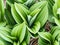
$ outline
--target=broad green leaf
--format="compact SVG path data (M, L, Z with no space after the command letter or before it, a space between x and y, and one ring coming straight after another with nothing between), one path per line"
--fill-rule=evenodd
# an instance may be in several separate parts
M60 6L59 4L60 4L59 2L60 0L55 0L55 3L53 7L53 12L55 17L54 18L55 22L59 27L60 23L60 14L59 12L60 8L59 10Z
M48 16L49 14L48 18L49 22L50 22L54 23L53 18L53 10L54 0L46 0L48 3Z
M42 10L41 8L41 11L38 15L36 19L36 23L38 20L41 24L41 27L44 26L44 25L46 22L48 18L48 14L47 3L43 8Z
M6 41L0 37L0 45L10 45L12 44Z
M56 0L58 8L60 8L60 0Z
M25 41L23 41L21 45L27 45Z
M28 6L28 7L32 7L30 6L34 4L36 0L27 0L24 4Z
M6 27L0 27L0 31L2 31L6 33L10 34L11 31L12 30Z
M18 40L17 45L20 45L19 41Z
M18 42L14 42L13 45L20 45L19 40Z
M14 41L13 45L17 45L16 41L15 43Z
M23 0L14 0L17 2L24 3Z
M0 27L5 26L6 26L6 22L0 22Z
M55 21L55 22L59 27L60 25L60 19L58 19L55 17L53 17Z
M30 21L32 17L33 16L27 15L28 20L27 18L28 22L29 24L30 22Z
M37 16L37 15L38 14L34 15L31 19L29 23L30 28L31 27L35 20Z
M60 45L60 34L58 34L56 38L56 41L57 39Z
M12 15L16 22L17 23L19 24L23 22L23 21L18 13L17 13L15 8L13 4L11 7L11 9Z
M58 40L60 37L60 26L54 26L56 27L52 27L51 32L53 39L54 40Z
M43 39L39 38L38 41L38 45L49 45L48 41L46 44L46 39L44 42Z
M12 37L10 33L11 31L9 28L5 27L0 27L0 37L5 40L7 41L13 43L11 41L14 40L16 40L16 37ZM10 40L10 41L9 41L9 40Z
M4 21L4 12L5 14L4 9L4 2L3 1L5 0L0 0L0 12L1 10L0 15L1 16L0 19L1 17L0 21Z
M35 4L31 6L29 10L32 11L38 8L40 8L46 5L47 2L45 1L40 1L42 2L35 3Z
M54 45L59 45L59 43L60 42L56 41L55 40Z
M13 43L13 41L5 35L4 36L4 32L0 31L0 37L5 40L9 42Z
M0 23L1 21L1 10L0 12Z
M9 25L14 25L16 23L12 16L10 12L6 9L5 11L5 15L6 21Z
M60 16L60 8L57 9L57 14L59 14Z
M48 2L46 1L42 1L40 2L39 2L33 5L30 9L30 11L32 11L36 9L40 9L41 10L37 16L36 21L37 22L38 20L41 24L41 27L45 24L48 18L48 7L47 6Z
M55 0L55 3L53 7L53 12L55 17L57 17L57 9L60 8L60 0Z
M32 18L30 19L29 26L31 26L35 21L40 11L40 9L37 9L33 11L30 15L32 15Z
M38 32L39 36L39 38L41 38L43 42L45 39L45 43L46 41L49 42L51 44L52 39L52 35L50 33L46 32Z
M38 8L38 9L33 10L30 14L32 17L39 13L39 12L42 10Z
M35 34L39 31L40 27L40 22L35 22L31 28L30 29L27 25L27 29L32 33Z
M52 35L52 36L54 40L56 39L59 40L57 38L60 34L60 30L55 30L55 31Z
M0 31L4 34L2 35L4 35L9 38L13 40L16 40L16 37L11 36L10 31L9 33L6 29L5 31L3 30Z
M24 21L23 23L18 25L19 26L14 27L11 33L11 35L16 37L19 38L20 44L22 42L25 36L26 30L26 25Z
M55 26L53 27L52 27L50 32L52 35L55 31L56 30L60 30L60 26Z
M24 3L28 0L14 0L21 3Z
M20 40L20 44L22 42L25 36L26 32L26 25L24 23L22 28L21 28L19 40Z
M26 32L27 32L24 39L25 40L27 44L29 44L31 35L29 31L28 30L27 28Z
M24 12L28 10L21 5L23 4L19 4L15 3L14 6L15 4L15 8L17 12L26 23L27 14L26 16L27 12L26 13Z
M6 2L10 7L13 3L14 5L15 0L11 1L13 0L6 0Z
M4 45L4 42L0 40L0 45Z
M57 12L57 4L55 3L53 7L53 13L56 18L57 16L56 17Z

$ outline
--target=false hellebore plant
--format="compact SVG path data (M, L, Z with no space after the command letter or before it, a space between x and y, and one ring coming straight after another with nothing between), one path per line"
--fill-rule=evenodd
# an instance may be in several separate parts
M60 30L59 26L57 26L53 28L52 28L50 32L44 32L45 28L44 30L44 26L48 19L48 15L50 15L49 11L50 9L50 12L54 13L53 12L51 8L53 7L54 10L55 6L54 8L53 5L54 3L51 2L53 1L49 0L51 1L47 0L42 0L44 1L41 0L37 2L35 1L37 0L6 0L6 8L4 8L4 5L3 0L0 0L0 45L28 45L30 41L30 37L35 37L33 38L37 37L38 39L38 45L59 45L60 38L59 40L60 34L59 35L60 31L58 30ZM42 32L39 31L43 30L42 31ZM55 3L57 2L56 0ZM50 4L52 3L52 5ZM59 13L59 10L58 11ZM54 18L55 20L55 17Z

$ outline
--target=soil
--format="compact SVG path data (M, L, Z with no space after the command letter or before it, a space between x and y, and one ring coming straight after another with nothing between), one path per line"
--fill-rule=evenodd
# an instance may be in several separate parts
M38 45L38 38L31 38L30 43L29 45Z

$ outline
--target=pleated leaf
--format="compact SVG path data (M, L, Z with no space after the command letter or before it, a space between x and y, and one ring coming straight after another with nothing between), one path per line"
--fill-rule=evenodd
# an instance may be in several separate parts
M35 34L39 31L40 27L40 22L35 22L33 26L32 25L31 30L28 26L27 28L31 33Z
M55 17L53 17L55 21L55 22L59 27L60 25L60 19L58 19Z
M23 4L19 4L15 3L14 6L15 4L15 8L17 12L21 17L23 20L24 21L26 22L27 17L28 13L27 15L27 9L26 8L21 5Z
M19 24L23 22L23 21L18 13L17 13L14 5L12 5L11 8L12 15L16 22L17 23Z
M41 24L41 27L44 26L44 25L46 22L48 18L48 14L47 3L41 10L41 11L38 15L36 19L36 23L38 20Z
M43 44L49 45L50 44L51 45L51 41L54 41L52 39L52 35L50 33L46 32L38 32L39 36L39 41L40 45L45 45ZM41 43L40 44L40 42L41 42Z
M26 27L25 23L21 23L23 24L19 24L18 26L14 27L11 33L11 35L16 37L19 38L20 44L22 42L25 36L26 31Z
M3 1L5 0L0 0L0 21L4 21L4 12L5 14L4 7L4 2Z
M45 24L48 18L48 10L47 3L48 5L47 1L43 1L39 2L33 5L30 9L30 11L32 11L39 8L40 10L41 8L41 10L38 15L36 19L36 23L38 20L41 24L41 27Z

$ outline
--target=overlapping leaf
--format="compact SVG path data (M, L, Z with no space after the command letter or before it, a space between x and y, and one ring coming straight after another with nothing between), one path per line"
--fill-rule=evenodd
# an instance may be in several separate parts
M14 25L16 23L9 11L6 9L5 11L5 15L6 21L9 25Z
M16 12L14 4L13 6L12 4L11 9L12 15L16 22L17 23L19 24L23 22L23 21L17 12Z
M3 0L0 0L0 22L3 21L4 21L4 4Z
M44 25L48 18L48 13L47 2L46 1L42 1L40 2L39 2L33 5L30 9L30 11L32 11L38 8L41 9L41 10L36 19L36 23L38 20L41 24L41 27Z
M11 33L12 36L19 38L20 44L24 39L26 31L26 27L25 23L23 23L19 25L15 27L14 27Z
M26 21L28 13L28 11L24 6L23 8L22 4L19 4L15 3L14 5L17 12L26 23ZM25 13L25 11L26 11L26 12Z
M40 22L36 22L31 28L31 29L28 27L27 27L30 32L34 34L35 34L39 31L40 27Z
M11 30L8 28L4 27L0 27L0 38L4 39L6 41L13 43L13 40L17 39L16 38L11 36L10 34Z

